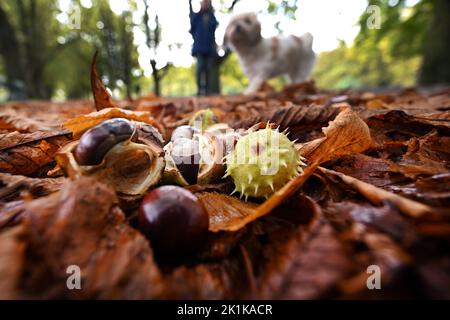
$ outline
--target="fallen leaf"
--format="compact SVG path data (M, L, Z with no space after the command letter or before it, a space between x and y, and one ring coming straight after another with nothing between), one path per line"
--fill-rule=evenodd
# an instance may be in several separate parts
M60 147L70 141L66 131L48 132L47 133L39 132L28 134L16 133L18 132L0 135L0 171L5 173L25 175L37 175L39 171L54 161L54 154L58 151Z
M450 151L447 146L450 145L450 137L439 137L435 129L422 137L418 138L412 138L406 143L407 147L407 152L402 156L401 160L392 166L397 171L408 177L415 179L420 176L428 176L447 172L450 167Z
M19 239L22 232L22 227L16 227L8 230L6 232L0 233L0 299L4 300L17 299L19 298L18 288L16 286L17 282L19 282L22 270L23 262L23 255L24 247L23 242ZM11 266L16 266L16 268L12 268Z
M96 298L100 299L141 298L155 298L161 295L163 286L160 272L153 259L153 254L148 242L141 234L126 224L123 212L116 206L117 200L114 192L90 178L81 178L75 181L67 180L60 192L29 202L26 206L26 219L24 226L25 251L22 264L9 264L9 270L22 269L21 276L15 286L20 298ZM83 290L68 290L66 286L67 268L72 265L80 266L83 277ZM0 277L0 282L4 281L5 272Z
M163 135L164 133L163 127L158 123L155 120L150 114L149 112L141 111L133 111L117 108L107 108L99 111L79 116L75 118L69 120L64 123L64 128L65 128L71 131L75 139L79 138L85 131L108 119L115 118L123 118L140 122L143 122L151 125L158 129Z
M423 204L400 196L385 190L379 188L339 172L320 167L319 170L325 174L337 177L345 184L355 189L375 205L381 205L387 201L399 209L404 214L414 218L418 218L433 212L432 208Z
M9 200L15 200L16 198L11 196L24 191L25 191L37 197L44 196L57 191L60 190L62 184L65 178L30 178L25 176L19 175L13 175L6 173L0 173L0 200L5 201L5 197Z
M216 232L225 230L228 231L236 231L243 227L242 222L247 217L252 214L257 205L250 202L245 202L233 197L223 194L214 192L210 193L201 193L198 197L204 206L209 216L209 230L212 232Z
M387 202L380 206L374 206L370 204L357 203L348 201L342 201L344 202L330 203L326 208L327 214L335 217L339 216L340 219L345 219L347 224L355 222L361 223L374 228L386 234L387 234L405 247L410 246L418 239L415 232L414 225L406 217L402 216L394 206Z
M331 169L351 176L365 182L384 189L394 184L404 183L410 181L402 175L392 175L393 172L392 167L394 165L392 161L384 159L376 158L362 154L355 154L342 157L331 165Z
M386 103L383 101L379 99L375 99L371 100L368 100L366 103L367 108L372 109L382 109L386 108Z
M387 235L380 233L366 231L362 236L362 241L366 244L370 251L370 261L366 261L367 265L359 274L343 281L340 285L340 289L346 294L350 296L370 297L377 298L380 290L367 290L368 273L367 268L368 266L374 265L380 269L381 277L381 288L387 288L397 280L406 280L398 278L405 274L403 272L412 263L412 257L399 246ZM407 297L409 293L407 289L406 291L398 294ZM404 289L402 286L400 289Z
M248 128L259 122L269 122L277 124L280 128L281 131L288 129L292 138L304 141L310 138L316 138L311 136L311 131L319 129L335 118L340 111L340 109L335 107L331 107L324 105L312 105L307 107L302 105L292 105L278 108L273 108L249 118L246 118L231 125L235 128Z
M53 137L69 135L70 133L65 130L61 130L57 131L46 132L38 131L31 133L21 133L16 131L4 134L0 134L0 151L8 148L17 147L22 145L40 140L51 138Z
M96 51L93 58L91 66L91 87L94 99L95 105L96 110L99 111L106 108L113 108L117 106L114 103L110 94L104 85L97 72L96 67L96 63L98 52Z
M344 245L339 240L336 234L330 225L319 223L308 232L300 228L286 240L279 243L266 245L271 252L266 253L268 261L258 263L265 263L261 276L258 280L260 284L258 291L258 298L265 299L310 299L325 298L337 287L339 282L345 278L351 270L352 263L345 251Z
M23 132L27 132L42 131L51 132L55 130L59 129L59 124L51 125L38 120L33 119L29 117L23 112L19 110L10 109L6 108L5 110L0 111L0 129L5 129L9 131L13 131L17 130Z

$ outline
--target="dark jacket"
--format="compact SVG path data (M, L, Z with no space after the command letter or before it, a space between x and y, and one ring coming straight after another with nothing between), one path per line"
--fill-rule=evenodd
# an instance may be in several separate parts
M216 55L215 30L218 24L213 12L212 11L206 12L201 12L196 13L192 13L190 17L191 27L190 33L192 34L194 42L192 50L192 56L202 55L206 55L211 56Z

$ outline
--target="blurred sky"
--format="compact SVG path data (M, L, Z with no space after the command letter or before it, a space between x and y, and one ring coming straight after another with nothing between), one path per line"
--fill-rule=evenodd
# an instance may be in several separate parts
M291 20L281 15L273 15L265 14L268 4L263 0L240 0L235 7L233 13L248 12L253 11L259 13L259 18L262 24L262 31L264 38L279 34L274 25L280 21L280 28L285 35L293 34L300 35L308 31L314 35L314 50L319 53L332 50L338 46L339 40L343 40L350 44L358 33L359 29L357 25L358 18L367 6L367 0L299 0L296 14L296 20ZM189 11L188 0L149 0L151 19L154 12L158 14L160 23L162 27L161 45L156 53L149 50L145 45L145 36L138 26L134 28L135 41L138 47L140 65L146 72L150 72L149 58L156 54L158 63L162 68L169 60L177 66L190 66L194 61L190 54L192 39L189 33ZM219 22L219 26L216 32L217 44L222 44L224 32L230 16L216 10L216 16ZM127 9L127 2L122 0L109 0L112 10L118 14ZM134 14L133 19L135 23L141 23L144 7L142 1L137 0L138 9ZM61 9L67 9L71 0L60 0ZM82 5L86 7L92 6L91 0L81 0ZM193 0L194 11L198 9L200 0ZM212 0L214 7L219 8L220 0ZM230 4L233 0L224 0ZM389 0L395 2L399 0ZM418 2L413 0L409 2Z

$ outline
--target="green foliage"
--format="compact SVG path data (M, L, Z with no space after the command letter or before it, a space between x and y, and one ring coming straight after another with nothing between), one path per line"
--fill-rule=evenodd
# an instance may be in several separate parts
M195 95L197 89L196 89L194 72L194 65L188 68L182 67L170 67L163 79L161 87L163 96L188 96Z
M248 79L244 74L239 64L238 59L235 53L231 53L222 65L220 70L221 74L221 85L223 94L233 94L240 93L248 84Z
M325 52L320 55L312 76L320 87L337 89L365 87L394 86L410 86L414 84L421 60L420 56L400 59L389 54L386 48L389 44L387 40L382 40L375 49L370 45L362 43L358 46L347 47L343 42L340 47L330 52Z
M359 21L359 25L361 29L355 41L357 46L363 43L375 47L380 41L388 39L388 47L386 48L390 54L396 57L412 57L422 54L426 39L427 32L432 19L433 9L433 0L422 0L412 7L407 5L407 0L398 0L397 4L393 6L390 5L388 0L369 0L368 7L374 5L379 6L381 15L381 29L372 29L368 28L367 21L370 15L367 11L362 14Z
M411 86L415 84L422 61L425 42L429 24L432 18L432 0L422 0L412 7L408 6L406 0L399 0L396 4L391 6L387 0L370 0L367 6L375 5L380 8L381 20L381 29L369 28L367 22L371 13L366 11L360 17L359 24L361 29L353 45L348 48L343 42L337 49L330 52L325 52L320 55L313 75L319 86L332 88L395 86Z
M18 38L19 50L24 56L16 57L19 68L23 69L22 75L18 74L15 78L25 82L29 98L49 98L57 92L63 91L65 96L69 98L89 97L90 91L90 64L95 48L99 49L98 67L101 71L105 81L111 89L121 92L122 97L126 96L137 80L135 71L138 67L136 47L133 42L132 21L131 12L125 12L120 16L111 11L108 0L92 0L92 5L89 9L82 6L79 0L70 1L70 9L80 8L81 20L80 29L75 28L66 20L54 18L65 14L59 9L59 0L24 0L12 2L2 2L0 6L7 14L9 22L15 31L13 37ZM130 6L134 7L134 1L129 0ZM8 66L13 63L8 60Z

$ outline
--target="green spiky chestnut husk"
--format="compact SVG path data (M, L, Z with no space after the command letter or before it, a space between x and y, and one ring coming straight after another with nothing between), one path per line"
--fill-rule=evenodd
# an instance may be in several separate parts
M298 153L294 146L294 142L290 141L285 133L279 131L268 126L265 129L251 132L245 136L241 137L236 144L234 149L226 158L227 170L225 176L230 176L234 179L235 189L232 193L237 192L246 198L251 197L259 198L263 197L267 198L282 186L302 172L305 165L304 160Z

